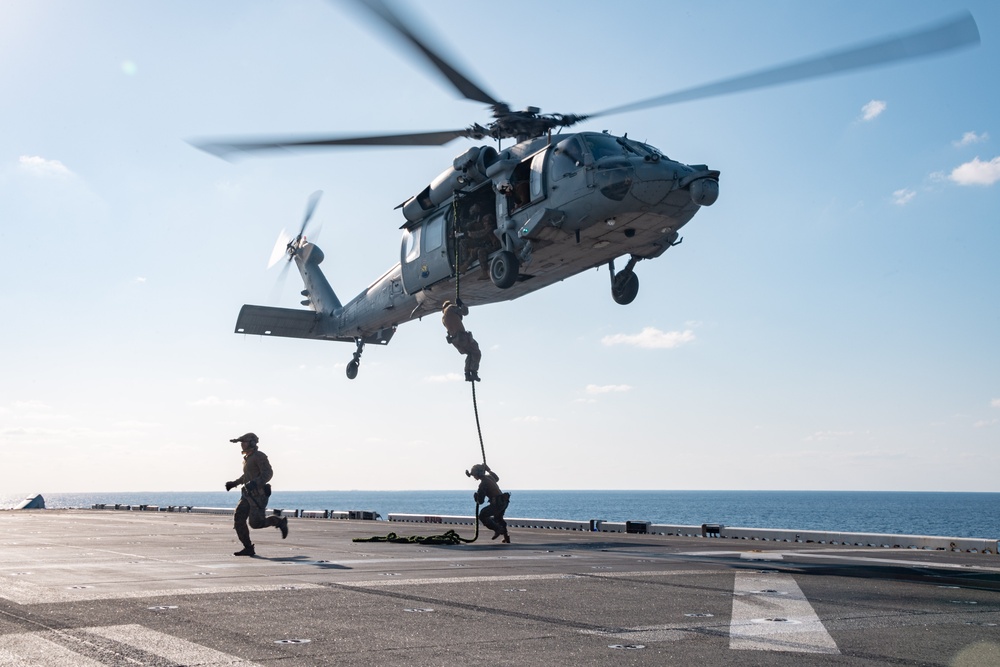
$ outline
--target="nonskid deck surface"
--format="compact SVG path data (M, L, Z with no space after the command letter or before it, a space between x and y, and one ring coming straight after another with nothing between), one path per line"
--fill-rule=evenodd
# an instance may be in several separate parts
M273 529L253 531L258 557L240 559L230 516L171 513L43 510L0 513L0 667L40 665L282 665L710 665L915 664L968 665L1000 664L1000 557L992 554L715 539L710 538L514 529L510 546L490 541L488 532L472 544L445 546L351 541L394 532L401 536L437 534L454 527L290 518L288 540ZM457 527L469 539L474 529Z

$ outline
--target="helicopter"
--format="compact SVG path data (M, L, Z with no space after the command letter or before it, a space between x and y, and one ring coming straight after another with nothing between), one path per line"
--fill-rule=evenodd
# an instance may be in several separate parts
M301 309L244 304L237 318L235 333L350 342L357 347L345 371L349 379L356 378L365 345L387 345L400 324L440 311L444 302L460 297L469 307L512 300L591 269L608 266L612 299L621 306L633 303L639 291L636 263L657 258L682 241L680 231L701 209L717 202L721 172L703 164L680 164L652 145L608 132L562 131L586 121L621 113L779 85L939 54L980 43L976 21L968 12L916 30L727 79L586 114L543 113L532 105L518 111L489 93L442 56L438 47L382 0L355 0L374 20L417 51L463 98L489 106L493 120L452 130L383 135L230 139L191 142L199 149L224 158L274 150L377 146L442 146L459 139L496 142L465 149L429 184L397 206L404 218L398 262L345 305L339 300L320 268L325 254L305 235L320 196L313 194L297 235L279 237L271 262L295 263L303 283ZM616 270L615 261L628 257L623 268Z

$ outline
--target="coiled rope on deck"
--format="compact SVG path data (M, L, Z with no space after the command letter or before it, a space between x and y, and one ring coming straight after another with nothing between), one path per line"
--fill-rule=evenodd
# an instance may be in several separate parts
M408 544L431 545L456 545L475 542L479 535L479 524L478 515L481 504L477 503L474 516L475 534L472 539L463 538L453 529L439 535L425 536L414 536L400 537L395 532L391 532L384 536L375 536L368 538L354 538L352 542L386 542Z

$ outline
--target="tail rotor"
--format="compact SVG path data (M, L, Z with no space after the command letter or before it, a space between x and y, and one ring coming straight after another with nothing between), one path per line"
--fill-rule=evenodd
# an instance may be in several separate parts
M267 266L268 270L285 259L284 263L278 277L275 289L276 296L271 300L275 302L283 290L289 267L293 259L302 252L307 243L305 232L324 191L318 190L310 195L303 220L297 234L293 237L284 228L280 233L272 250ZM322 227L315 227L313 238L317 237ZM303 260L309 259L307 255L303 255Z

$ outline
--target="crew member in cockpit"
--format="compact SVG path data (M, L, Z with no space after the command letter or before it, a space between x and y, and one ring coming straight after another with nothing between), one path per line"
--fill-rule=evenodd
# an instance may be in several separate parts
M465 367L465 380L470 382L479 381L478 371L481 358L480 348L470 332L465 329L463 322L463 317L469 314L469 310L459 297L455 303L446 300L442 307L442 321L447 331L446 340L451 344L462 354L466 356Z

